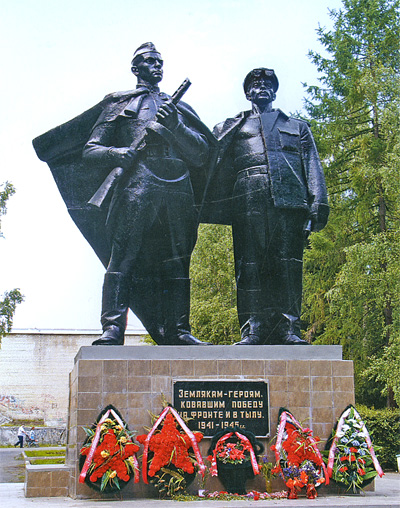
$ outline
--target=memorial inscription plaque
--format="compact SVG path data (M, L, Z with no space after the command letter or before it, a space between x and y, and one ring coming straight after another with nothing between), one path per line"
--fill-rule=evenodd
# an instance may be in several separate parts
M183 418L188 419L190 429L202 432L206 438L227 427L236 427L253 432L258 437L264 437L269 435L269 410L268 383L264 381L213 381L184 381L180 380L173 383L173 405Z

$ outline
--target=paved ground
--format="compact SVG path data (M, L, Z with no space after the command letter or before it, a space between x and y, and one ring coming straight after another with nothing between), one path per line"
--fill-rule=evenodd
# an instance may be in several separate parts
M160 500L147 500L139 499L135 500L115 501L73 500L69 498L24 498L23 483L0 483L0 508L40 508L44 507L55 508L106 508L118 506L118 502L126 505L130 505L136 508L183 508L187 506L191 508L231 508L254 507L273 507L278 506L282 508L351 508L355 507L372 508L400 508L400 475L396 473L387 473L384 478L376 480L376 491L357 496L343 496L319 497L315 500L309 500L302 498L295 500L251 501L195 501L184 504L180 502Z
M375 492L368 492L364 495L352 496L339 496L319 497L315 500L309 500L302 498L294 500L250 501L196 501L183 504L179 502L167 500L142 499L106 501L98 500L73 500L69 498L25 498L23 480L24 465L20 449L4 448L0 450L0 508L40 508L44 507L55 508L63 507L68 508L100 508L116 507L118 502L127 505L131 505L137 508L183 508L187 506L195 508L213 508L271 507L278 506L282 508L351 508L355 507L370 508L400 508L400 473L388 473L382 478L376 478Z
M23 482L25 473L25 463L22 457L21 448L2 448L0 451L0 483L8 483Z

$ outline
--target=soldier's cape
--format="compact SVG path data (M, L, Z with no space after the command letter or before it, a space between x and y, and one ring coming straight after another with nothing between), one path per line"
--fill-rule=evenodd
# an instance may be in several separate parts
M106 233L107 203L104 209L96 209L90 206L88 202L107 176L110 169L101 165L95 166L84 163L82 159L83 148L89 139L92 131L99 119L110 121L118 116L130 102L133 98L144 92L137 90L107 95L100 103L75 118L49 131L33 140L33 146L39 158L48 164L61 195L74 222L94 250L104 266L108 265L111 252ZM210 156L201 168L193 168L189 167L196 203L200 207L207 179L207 172L216 154L216 141L214 136L187 104L181 102L176 106L192 126L207 138L210 146Z

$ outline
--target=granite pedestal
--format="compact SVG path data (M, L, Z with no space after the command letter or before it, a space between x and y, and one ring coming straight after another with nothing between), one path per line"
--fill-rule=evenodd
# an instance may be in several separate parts
M82 426L91 426L102 409L112 403L120 412L131 429L142 435L151 424L150 412L157 415L162 409L162 395L172 403L173 380L266 380L269 386L270 420L271 435L263 440L270 461L274 460L267 444L275 433L279 408L283 406L289 409L295 417L309 427L322 439L328 438L334 424L345 407L354 401L353 362L342 360L342 346L207 346L174 347L162 346L94 346L81 348L75 359L75 364L70 376L69 427L67 454L67 464L70 469L69 495L74 498L95 498L100 496L84 484L78 483L79 473L79 451L85 437ZM131 483L120 493L125 498L155 497L156 493L152 486ZM206 456L210 440L205 438L201 443L202 456ZM214 477L205 487L211 489L222 488Z

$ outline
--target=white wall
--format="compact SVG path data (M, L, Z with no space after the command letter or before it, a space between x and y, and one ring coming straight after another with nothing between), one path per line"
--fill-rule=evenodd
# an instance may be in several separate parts
M94 334L74 332L52 332L18 333L14 332L0 340L0 424L15 419L30 419L43 418L46 425L65 425L67 420L69 389L69 374L73 367L75 357L81 346L89 346L95 338ZM138 335L126 336L126 345L136 345L140 339Z

